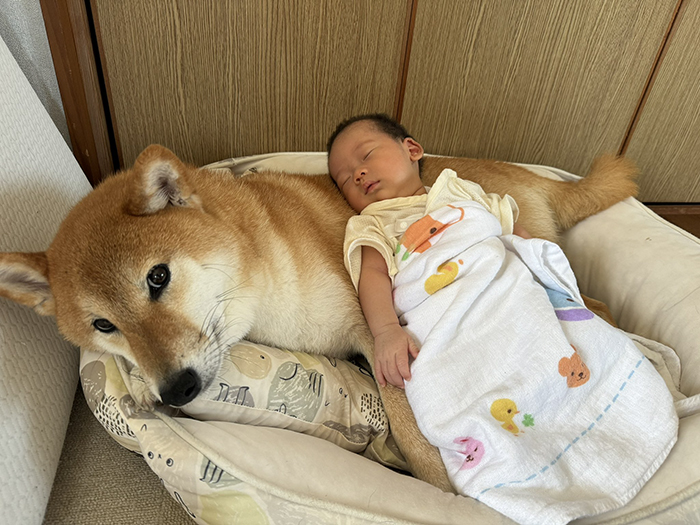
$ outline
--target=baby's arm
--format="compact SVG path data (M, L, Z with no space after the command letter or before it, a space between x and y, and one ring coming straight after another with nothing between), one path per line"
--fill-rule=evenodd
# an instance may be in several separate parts
M523 238L528 239L532 238L532 237L527 230L526 230L521 226L517 223L515 223L513 227L513 234Z
M409 334L401 327L393 306L392 287L386 263L380 253L374 248L363 246L361 270L358 292L361 306L375 340L375 376L380 385L385 386L387 382L403 389L403 380L410 380L409 353L415 358L418 353L418 348Z

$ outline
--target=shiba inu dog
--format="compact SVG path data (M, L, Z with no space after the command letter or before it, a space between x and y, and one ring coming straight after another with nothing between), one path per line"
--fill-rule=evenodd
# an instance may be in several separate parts
M277 347L343 358L359 351L373 364L373 342L343 262L342 249L346 221L353 213L329 177L263 173L237 178L225 173L188 166L163 146L150 146L139 157L132 168L108 178L71 210L46 253L0 253L0 295L29 306L41 315L55 315L60 332L74 344L90 350L115 354L138 368L145 381L136 401L148 406L157 402L174 406L186 405L214 381L226 349L243 338ZM480 183L487 192L510 193L521 206L520 222L531 234L556 241L559 232L623 199L636 194L635 169L626 159L608 157L598 160L588 177L577 183L551 181L516 166L495 162L427 157L423 168L425 183L431 185L443 167L452 167L462 176ZM446 490L452 490L437 451L420 435L402 390L389 386L380 390L392 431L415 476Z

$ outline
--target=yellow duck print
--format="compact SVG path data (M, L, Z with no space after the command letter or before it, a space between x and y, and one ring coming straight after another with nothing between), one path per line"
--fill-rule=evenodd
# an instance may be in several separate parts
M490 410L493 417L497 420L502 423L501 427L517 436L520 431L513 421L514 416L519 413L516 404L512 400L503 398L505 399L499 399L493 402Z
M436 269L438 273L429 277L424 284L425 291L431 295L454 281L459 273L459 264L455 261L449 261L442 264Z

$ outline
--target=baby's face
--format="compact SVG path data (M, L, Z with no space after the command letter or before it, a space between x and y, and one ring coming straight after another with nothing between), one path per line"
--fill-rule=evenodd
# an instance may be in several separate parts
M408 138L400 141L378 130L371 121L360 121L348 126L336 139L329 154L329 169L331 176L350 205L355 211L360 212L369 204L383 200L420 194L426 192L420 178L418 162L423 155L423 149L415 140Z

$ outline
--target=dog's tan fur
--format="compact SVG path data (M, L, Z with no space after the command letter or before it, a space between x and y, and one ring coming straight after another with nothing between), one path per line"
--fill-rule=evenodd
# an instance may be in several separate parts
M46 253L0 254L0 295L32 307L41 315L55 315L60 332L73 343L89 350L115 353L138 367L146 382L138 401L151 404L177 387L182 371L191 369L205 389L217 374L224 349L243 338L283 348L342 358L359 351L373 364L372 339L341 259L345 224L352 213L329 177L263 173L239 178L186 165L166 148L151 146L140 155L133 168L107 179L70 212ZM550 181L513 165L484 161L427 157L423 169L425 183L431 184L443 167L452 167L462 176L480 183L486 191L514 195L521 209L520 223L533 235L557 241L560 231L624 198L636 194L635 169L626 159L601 158L584 181L571 183ZM445 490L452 490L438 453L421 435L402 391L390 386L380 390L395 438L415 475ZM149 297L148 271L158 264L167 264L172 278L159 298ZM108 319L118 330L107 334L94 329L95 319Z

